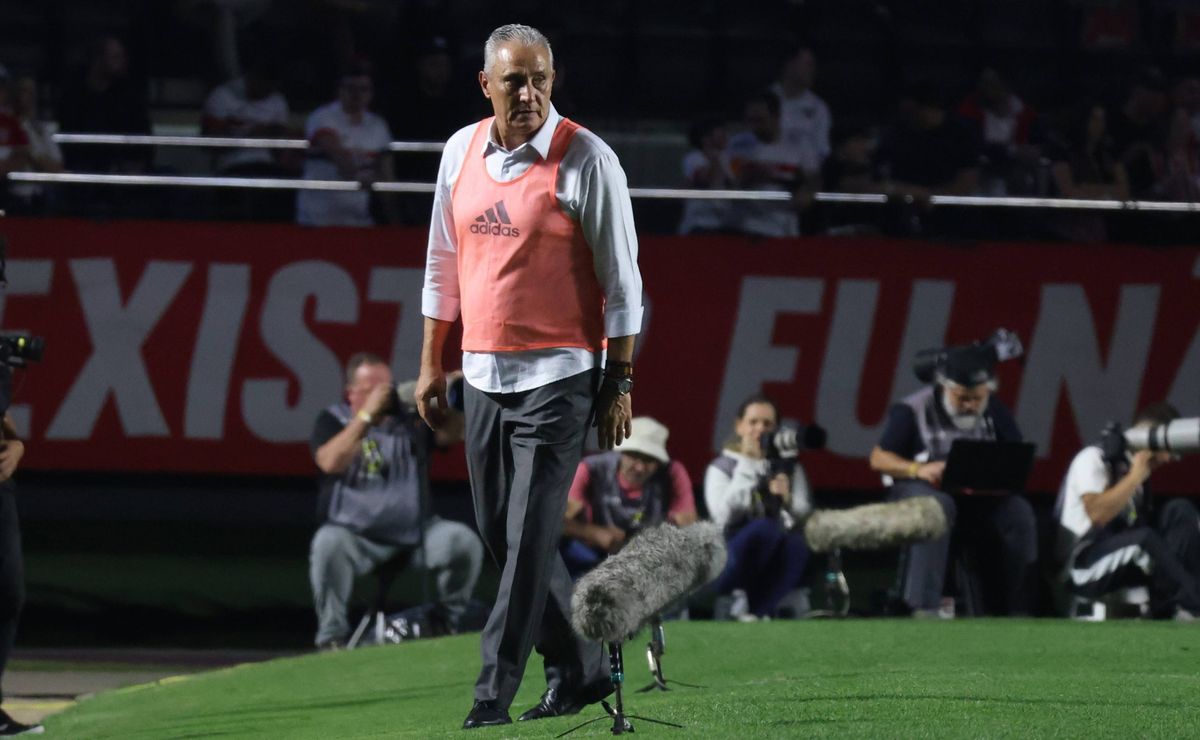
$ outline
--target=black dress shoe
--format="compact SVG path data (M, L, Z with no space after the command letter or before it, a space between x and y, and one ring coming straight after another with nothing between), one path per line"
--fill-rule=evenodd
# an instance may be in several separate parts
M506 710L499 707L495 701L476 701L463 723L463 729L472 729L480 727L511 724L512 720Z
M577 714L586 706L601 700L613 692L611 681L605 680L568 694L554 688L548 688L542 697L539 703L519 716L518 721L525 721L541 719L547 717L571 715Z

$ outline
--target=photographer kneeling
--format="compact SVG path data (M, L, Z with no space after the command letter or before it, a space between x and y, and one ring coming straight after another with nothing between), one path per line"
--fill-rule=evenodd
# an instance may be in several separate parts
M1076 454L1061 487L1055 509L1059 524L1056 552L1061 580L1070 592L1094 601L1118 589L1149 585L1152 614L1190 621L1200 615L1200 517L1192 503L1178 498L1164 505L1155 520L1147 483L1153 471L1173 459L1171 451L1146 449L1130 450L1119 431L1114 432L1098 445L1090 445ZM1179 416L1174 408L1162 402L1143 409L1136 416L1133 429L1149 429L1170 423Z
M322 473L318 515L323 522L312 539L310 555L310 577L319 625L315 640L318 649L343 647L350 632L346 609L354 579L407 552L414 556L408 565L426 569L435 574L437 604L433 616L446 631L456 631L482 567L483 545L470 527L461 523L434 516L425 495L427 454L431 443L447 445L461 438L462 423L457 424L458 434L447 431L434 438L414 410L400 404L390 368L376 354L358 353L347 363L345 400L326 408L317 419L310 444L314 459Z
M1036 520L1028 500L1013 493L956 497L940 489L947 458L955 439L1019 442L1022 438L1012 413L993 395L997 357L994 348L982 342L943 350L927 386L891 406L879 444L872 449L869 460L871 469L883 475L889 502L923 495L935 498L943 509L949 528L944 536L908 546L904 565L902 599L915 616L950 616L940 610L953 536L978 549L982 544L997 549L999 557L981 554L980 561L999 583L987 593L992 611L1004 614L1028 614L1033 571L1037 558Z
M667 427L651 417L637 417L631 420L631 435L610 451L587 456L579 464L567 500L561 553L572 578L577 578L623 547L627 540L644 527L651 527L668 521L677 526L688 526L697 520L692 482L683 465L668 456L666 444L670 432Z
M775 431L778 425L778 411L773 401L758 395L739 405L734 428L735 433L717 458L707 468L705 479L705 499L711 519L725 529L728 551L727 566L717 582L717 590L724 595L740 588L746 592L749 610L745 620L772 616L789 593L801 585L809 552L802 530L803 520L811 510L809 486L802 468L794 463L787 471L766 458L761 441L764 434Z

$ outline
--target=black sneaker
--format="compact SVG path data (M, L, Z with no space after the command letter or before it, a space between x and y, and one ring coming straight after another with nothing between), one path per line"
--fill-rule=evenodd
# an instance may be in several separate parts
M40 734L44 733L44 727L40 724L27 725L19 722L14 719L0 708L0 736L12 736L26 734Z

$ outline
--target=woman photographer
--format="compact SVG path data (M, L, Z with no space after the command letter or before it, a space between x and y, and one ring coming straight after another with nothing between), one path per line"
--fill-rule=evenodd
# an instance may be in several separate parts
M802 524L811 509L809 486L803 471L798 464L785 465L764 456L762 436L777 430L779 412L772 400L757 395L739 405L733 435L721 453L707 468L705 479L705 499L712 520L725 528L729 562L716 584L720 593L727 594L737 589L745 590L748 601L748 613L737 616L745 621L772 616L787 595L801 584L809 551L803 537Z

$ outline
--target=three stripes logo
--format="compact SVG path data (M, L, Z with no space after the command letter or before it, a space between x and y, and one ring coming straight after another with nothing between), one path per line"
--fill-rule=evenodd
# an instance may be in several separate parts
M489 234L498 236L515 237L520 235L519 227L513 227L503 202L498 200L493 207L489 208L481 215L476 218L469 228L471 233L480 234Z

